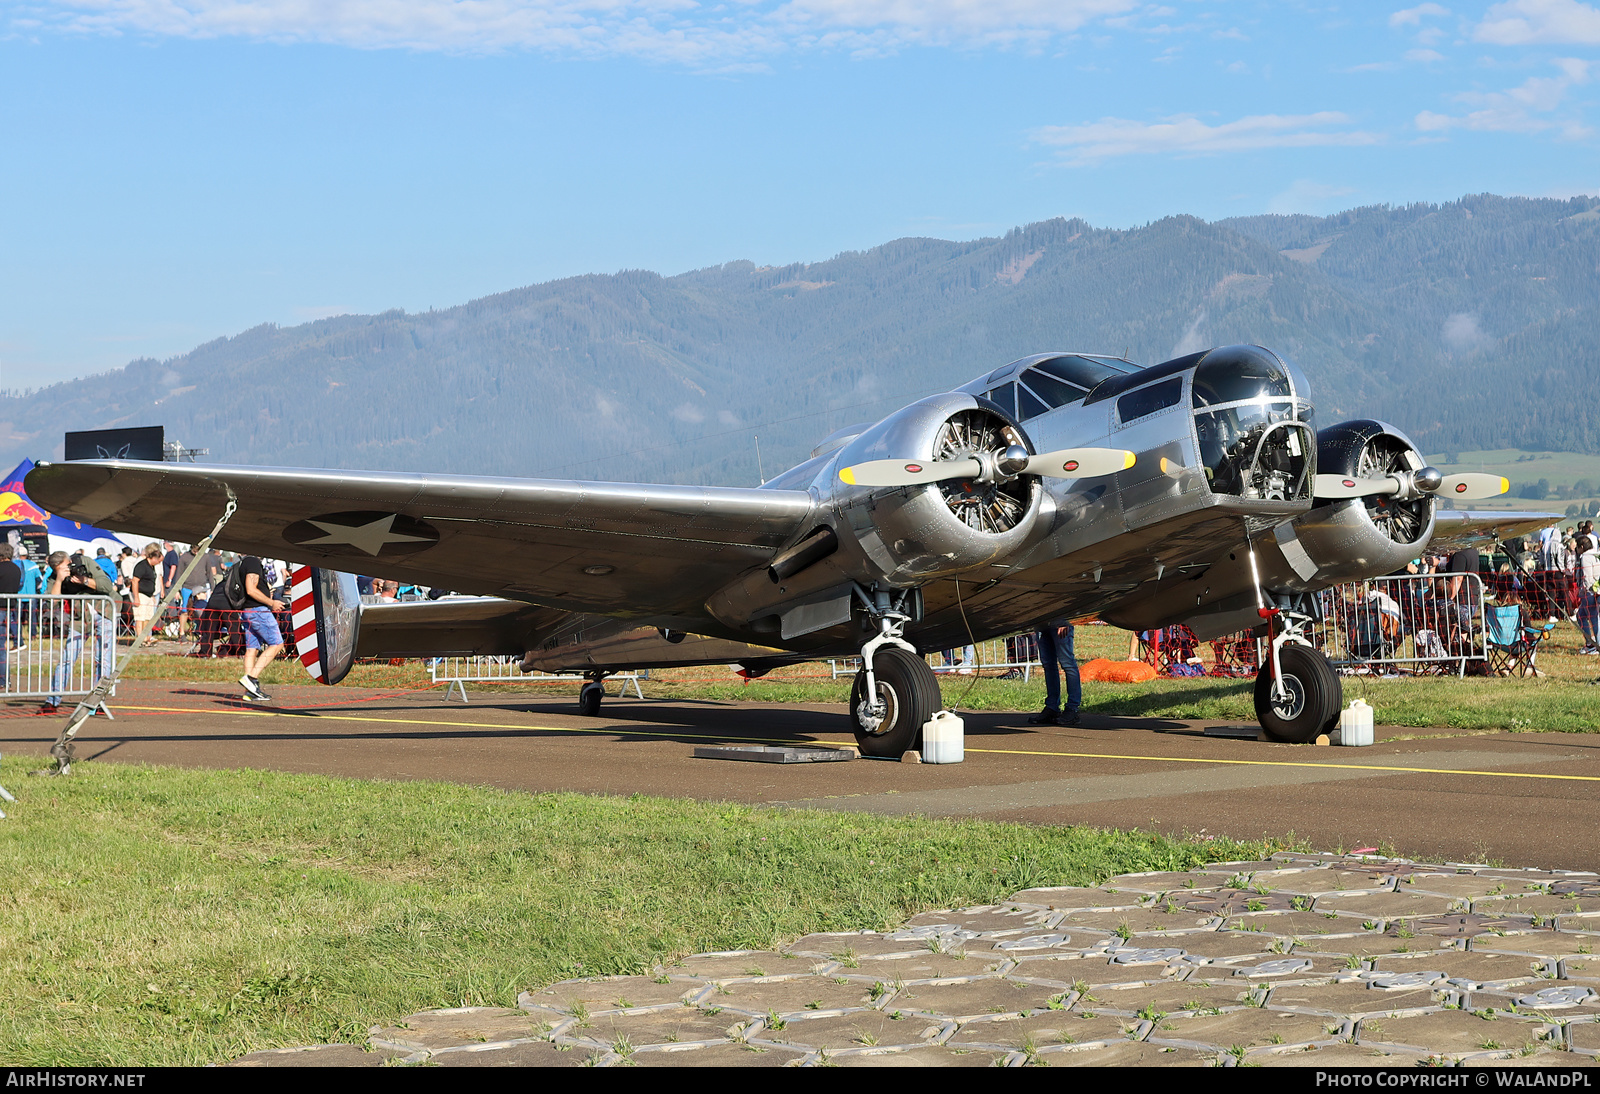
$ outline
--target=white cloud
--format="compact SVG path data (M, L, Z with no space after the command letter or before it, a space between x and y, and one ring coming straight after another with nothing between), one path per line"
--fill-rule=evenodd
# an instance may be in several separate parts
M1032 135L1038 143L1061 149L1070 163L1087 164L1118 156L1161 153L1192 156L1261 149L1340 145L1363 145L1377 143L1381 138L1373 133L1329 128L1347 125L1351 119L1339 112L1321 112L1305 115L1256 115L1211 127L1191 115L1178 115L1153 124L1111 117L1088 125L1043 127Z
M1578 0L1509 0L1492 5L1473 32L1474 40L1500 45L1559 44L1582 45L1600 45L1600 9Z
M1461 116L1446 115L1429 111L1420 112L1415 119L1416 128L1425 132L1440 132L1456 129L1488 131L1529 132L1558 129L1569 139L1583 138L1590 132L1576 116L1557 118L1538 116L1552 114L1560 108L1570 88L1590 82L1590 62L1574 58L1562 58L1552 62L1562 73L1555 77L1531 77L1520 86L1500 92L1468 92L1454 96L1456 101L1479 108Z
M64 31L150 35L200 39L233 37L285 42L314 42L373 49L390 48L476 53L529 49L588 55L628 55L698 65L749 65L750 59L790 48L837 48L882 53L915 44L994 43L1045 39L1139 7L1137 0L740 0L722 6L687 0L40 0L28 7L28 23Z
M1408 25L1420 25L1423 18L1427 16L1447 16L1451 14L1449 10L1436 3L1425 3L1415 7L1394 12L1389 19L1389 24L1392 28Z
M675 408L671 413L673 417L681 421L692 424L697 424L705 421L705 415L700 409L690 403L684 403Z
M1409 50L1404 56L1407 61L1419 63L1431 63L1445 60L1443 55L1431 49Z
M1299 179L1268 201L1267 212L1277 214L1303 213L1317 215L1332 211L1331 207L1337 200L1355 192L1352 187L1318 183L1307 179Z
M1441 329L1441 338L1450 349L1457 352L1469 352L1489 340L1489 336L1480 329L1478 316L1471 313L1455 313L1446 318Z

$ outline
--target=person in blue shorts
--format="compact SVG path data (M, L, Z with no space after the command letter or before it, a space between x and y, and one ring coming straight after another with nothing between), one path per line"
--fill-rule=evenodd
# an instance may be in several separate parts
M241 621L246 639L246 650L244 656L244 674L239 681L244 690L244 696L248 701L267 702L272 698L261 690L259 679L261 672L283 651L284 642L275 614L284 608L283 603L270 595L265 568L260 558L247 555L239 561L245 595L245 605L241 613Z

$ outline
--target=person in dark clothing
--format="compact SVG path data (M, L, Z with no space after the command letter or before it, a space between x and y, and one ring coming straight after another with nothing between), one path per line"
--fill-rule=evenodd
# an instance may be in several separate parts
M21 601L18 595L22 587L22 569L13 561L14 549L10 543L0 543L0 689L5 688L8 678L8 640L14 638L18 641L18 649L24 648L18 633L18 619Z
M51 692L41 708L41 713L50 714L59 710L61 696L71 676L72 667L81 655L86 641L93 642L93 682L113 671L115 664L115 622L109 611L103 614L98 606L91 604L75 610L69 600L62 609L63 640L60 658L51 676ZM77 555L69 559L65 552L57 551L48 556L46 569L51 575L47 593L52 596L97 596L100 590L88 568L94 564Z

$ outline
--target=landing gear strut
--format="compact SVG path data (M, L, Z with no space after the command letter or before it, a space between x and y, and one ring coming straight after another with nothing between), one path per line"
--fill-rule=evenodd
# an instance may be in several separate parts
M1269 653L1257 674L1254 693L1255 712L1262 727L1274 739L1295 743L1308 743L1332 728L1342 708L1342 683L1326 657L1310 645L1303 632L1311 617L1296 612L1279 610L1268 616L1270 635L1274 618L1282 625L1279 633L1272 635Z
M859 588L857 593L881 632L862 647L862 669L854 679L849 705L852 727L863 755L893 758L918 746L922 727L943 704L937 678L915 648L902 637L903 626L911 618L906 612L909 591L867 593Z

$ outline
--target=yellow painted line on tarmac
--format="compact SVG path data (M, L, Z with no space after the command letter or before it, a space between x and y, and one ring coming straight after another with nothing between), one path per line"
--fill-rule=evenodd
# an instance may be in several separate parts
M983 749L967 747L966 751L984 753L1094 759L1230 765L1385 771L1404 773L1426 773L1460 775L1476 775L1497 777L1600 782L1600 776L1592 776L1476 770L1440 769L1386 765L1323 763L1296 761L1280 761L1073 753L1019 750Z
M981 748L967 747L964 751L983 754L1223 765L1310 768L1483 776L1509 778L1600 782L1600 776L1426 768L1390 765L1334 763L1085 753ZM616 727L596 728L515 725L402 718L387 718L303 712L229 709L223 712L245 717L290 718L310 718L380 724L400 724L500 730L531 730L543 732L617 736L623 735L812 746L827 745L826 741L781 740L679 732L668 732ZM124 709L176 713L220 713L192 708L143 707L124 705Z

